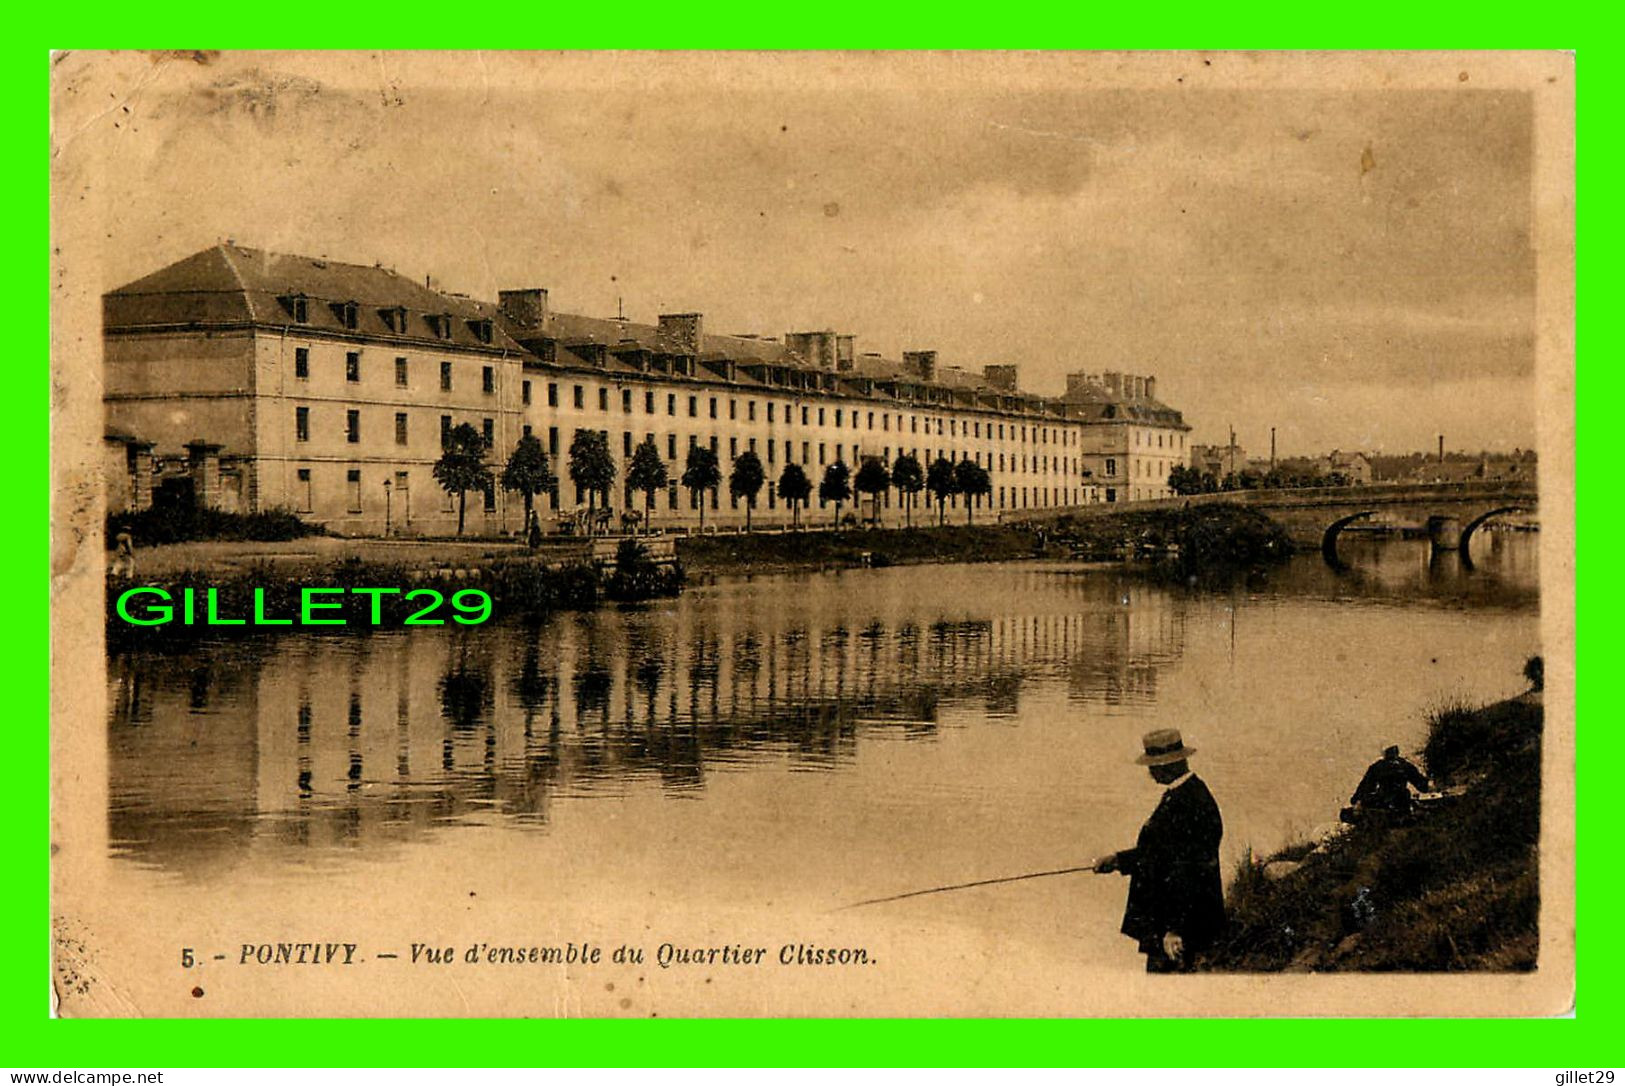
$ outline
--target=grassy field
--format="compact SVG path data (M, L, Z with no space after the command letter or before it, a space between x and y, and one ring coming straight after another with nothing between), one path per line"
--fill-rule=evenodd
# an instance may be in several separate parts
M1412 823L1393 827L1357 827L1319 847L1297 845L1262 860L1246 857L1228 892L1229 926L1204 966L1215 971L1523 971L1535 968L1538 945L1539 887L1537 853L1540 824L1540 759L1543 713L1539 692L1480 708L1455 707L1433 714L1424 767L1435 787L1455 794L1452 802L1419 814Z

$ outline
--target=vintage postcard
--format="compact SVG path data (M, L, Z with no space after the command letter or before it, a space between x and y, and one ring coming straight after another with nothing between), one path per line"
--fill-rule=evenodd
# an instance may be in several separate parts
M53 983L60 1016L790 1016L1557 1015L1572 1007L1574 975L1573 56L1561 53L204 53L64 53L53 57Z

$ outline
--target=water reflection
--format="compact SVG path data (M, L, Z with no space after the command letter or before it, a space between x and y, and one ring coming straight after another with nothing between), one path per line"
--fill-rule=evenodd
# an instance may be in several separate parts
M1034 727L1030 705L1043 703L1054 758L1077 759L1075 721L1120 713L1155 716L1162 684L1186 656L1189 625L1225 617L1233 639L1238 610L1304 608L1306 599L1391 607L1534 608L1533 551L1488 532L1478 571L1430 563L1425 549L1344 538L1355 572L1339 575L1314 558L1296 561L1260 583L1215 597L1117 572L1048 565L890 569L725 582L656 608L561 616L548 622L340 637L288 636L262 642L206 646L181 656L126 655L110 660L111 837L120 856L190 877L213 878L269 851L302 861L380 859L397 847L473 822L549 831L559 804L607 801L650 786L672 799L715 803L721 833L734 815L711 786L719 774L774 770L847 774L874 742L938 743L950 718L957 726ZM870 778L873 787L930 796L973 793L988 769L942 755L929 780ZM1370 628L1393 637L1419 636L1379 615ZM1291 610L1291 621L1314 623L1314 614Z

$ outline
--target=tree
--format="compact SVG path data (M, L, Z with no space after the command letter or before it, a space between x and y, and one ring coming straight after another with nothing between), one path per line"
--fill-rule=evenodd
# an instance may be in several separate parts
M778 495L791 504L794 524L799 527L799 509L811 497L812 485L801 465L791 462L785 466L778 482Z
M535 436L527 434L522 436L502 473L501 484L504 489L523 494L526 529L530 526L534 495L549 491L557 484L557 477L553 472L540 442Z
M574 433L569 451L569 474L574 485L588 494L589 512L594 510L596 497L602 492L606 508L609 503L609 492L615 481L616 464L609 450L607 435L599 431L578 428Z
M967 507L967 525L973 522L972 512L976 499L991 493L992 488L990 475L984 468L973 460L958 461L954 469L958 491L966 497Z
M432 474L445 491L458 497L458 536L463 533L465 522L466 494L467 490L483 490L493 485L492 472L484 462L487 446L481 434L471 424L463 423L453 428L448 435L442 455L433 466Z
M960 491L953 463L940 455L930 466L924 485L936 500L939 516L939 525L943 524L948 500Z
M1176 495L1187 495L1201 493L1203 486L1202 475L1197 469L1184 465L1177 465L1170 471L1167 482L1169 487Z
M854 487L857 493L871 495L874 502L871 520L875 522L879 521L879 496L888 490L891 484L891 476L884 463L877 457L864 457L854 481Z
M715 489L722 481L716 454L708 446L696 444L689 448L681 485L690 491L700 509L700 528L703 533L705 517L705 493Z
M637 446L628 467L628 482L634 491L643 493L645 500L645 531L652 527L652 511L655 494L669 486L669 475L664 461L650 436Z
M910 454L902 454L894 461L891 474L891 485L899 491L901 503L905 512L905 523L911 527L911 509L915 496L924 487L924 476L920 463L917 458Z
M822 502L833 502L835 506L835 525L839 525L841 505L852 496L850 484L850 470L844 462L838 459L828 465L820 482L818 496Z
M734 459L730 472L729 483L730 494L733 499L743 498L747 501L746 524L746 532L750 530L752 513L759 493L766 481L764 469L758 455L753 451L747 451Z

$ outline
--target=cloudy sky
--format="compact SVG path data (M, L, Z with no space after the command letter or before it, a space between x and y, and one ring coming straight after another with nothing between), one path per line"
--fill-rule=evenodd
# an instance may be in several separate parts
M1036 58L1004 68L986 58L533 56L360 54L327 58L226 55L207 61L104 58L58 85L107 98L82 138L98 147L111 287L228 236L248 245L390 266L450 289L492 298L499 287L546 286L557 309L651 321L659 311L703 310L708 331L771 333L828 326L858 335L859 350L939 349L945 364L1018 363L1026 388L1058 393L1068 371L1156 373L1162 397L1184 410L1198 441L1219 441L1233 424L1244 447L1264 451L1274 424L1284 453L1355 447L1399 451L1431 447L1441 431L1452 448L1528 446L1534 441L1530 103L1526 94L1458 84L1423 90L1224 88L1192 57L1190 80L1125 59Z

